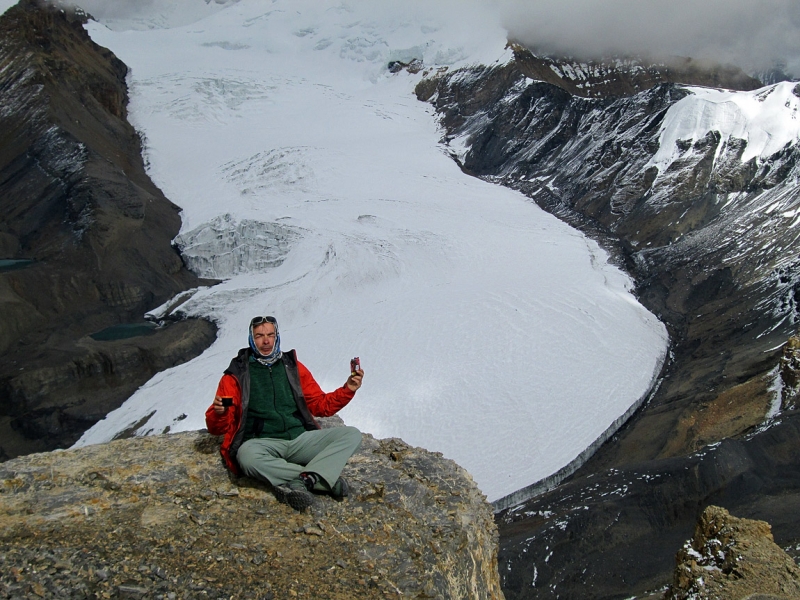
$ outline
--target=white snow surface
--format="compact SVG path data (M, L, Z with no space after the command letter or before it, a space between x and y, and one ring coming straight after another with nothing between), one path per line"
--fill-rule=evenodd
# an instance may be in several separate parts
M6 12L6 10L12 6L13 6L18 3L18 0L0 0L0 15L1 15Z
M675 142L679 140L689 140L693 143L703 138L711 131L718 131L722 137L721 150L730 137L746 140L747 145L741 159L744 163L755 157L760 161L768 158L788 144L796 143L800 137L800 99L794 92L798 82L782 82L749 92L744 92L698 87L687 87L691 94L670 107L662 125L659 150L650 162L663 173L682 154Z
M521 194L465 176L443 150L432 107L417 100L412 92L421 75L387 72L388 61L422 59L428 69L507 60L505 31L481 9L447 12L447 3L298 0L242 0L188 25L126 30L118 18L113 30L94 22L87 27L94 41L113 50L130 68L131 122L145 135L150 176L183 211L183 228L178 241L197 272L226 279L222 284L200 290L180 308L188 315L209 318L219 324L218 340L197 359L159 374L82 437L77 446L103 442L153 412L138 434L200 429L222 372L245 341L250 317L273 313L280 323L282 349L294 348L325 390L344 384L351 356L360 356L366 373L363 387L341 414L346 422L378 437L396 436L452 458L468 470L491 501L548 476L571 461L649 390L667 349L666 328L632 297L630 278L609 264L599 245L544 212Z

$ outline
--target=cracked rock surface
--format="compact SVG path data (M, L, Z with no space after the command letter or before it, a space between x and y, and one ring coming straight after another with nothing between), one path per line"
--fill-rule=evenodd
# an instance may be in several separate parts
M377 440L365 433L361 447L342 472L351 484L351 495L341 503L321 494L309 510L300 513L278 502L268 486L246 478L232 478L223 467L218 452L219 439L201 431L130 439L73 450L31 455L7 461L0 468L0 598L314 598L340 599L389 597L502 599L496 562L498 538L491 507L466 471L450 460L395 439Z

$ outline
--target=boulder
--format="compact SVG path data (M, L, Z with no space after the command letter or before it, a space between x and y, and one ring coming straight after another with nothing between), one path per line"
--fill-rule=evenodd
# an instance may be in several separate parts
M321 494L309 510L300 513L277 501L269 486L247 478L233 478L222 465L217 437L197 431L122 440L73 450L28 455L0 464L0 597L26 597L31 594L55 598L116 597L141 598L323 598L340 599L396 597L413 598L502 599L497 568L498 536L491 507L466 471L438 454L410 446L398 439L377 440L368 434L342 473L351 484L351 495L341 503Z

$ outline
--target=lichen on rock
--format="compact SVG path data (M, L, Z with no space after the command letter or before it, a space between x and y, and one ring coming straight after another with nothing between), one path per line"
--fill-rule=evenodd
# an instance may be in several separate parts
M30 593L45 597L238 598L321 598L342 599L386 597L503 599L497 569L498 538L491 507L466 471L439 454L412 447L398 439L377 440L365 433L360 450L351 458L343 474L351 483L351 495L341 503L321 494L309 511L299 513L277 501L267 485L245 478L233 478L223 467L218 452L219 439L201 431L130 439L65 451L30 455L0 464L0 597L24 597Z

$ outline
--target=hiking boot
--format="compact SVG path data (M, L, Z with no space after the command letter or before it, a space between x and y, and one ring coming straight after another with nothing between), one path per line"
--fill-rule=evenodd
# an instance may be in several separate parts
M306 488L309 492L313 492L317 483L320 481L320 477L316 473L308 472L302 472L299 476L300 479L304 484Z
M307 488L306 483L299 478L275 487L276 497L279 501L287 504L297 511L302 511L311 506L314 501L314 496Z
M349 485L346 479L339 477L331 488L330 494L335 500L340 501L349 495Z

